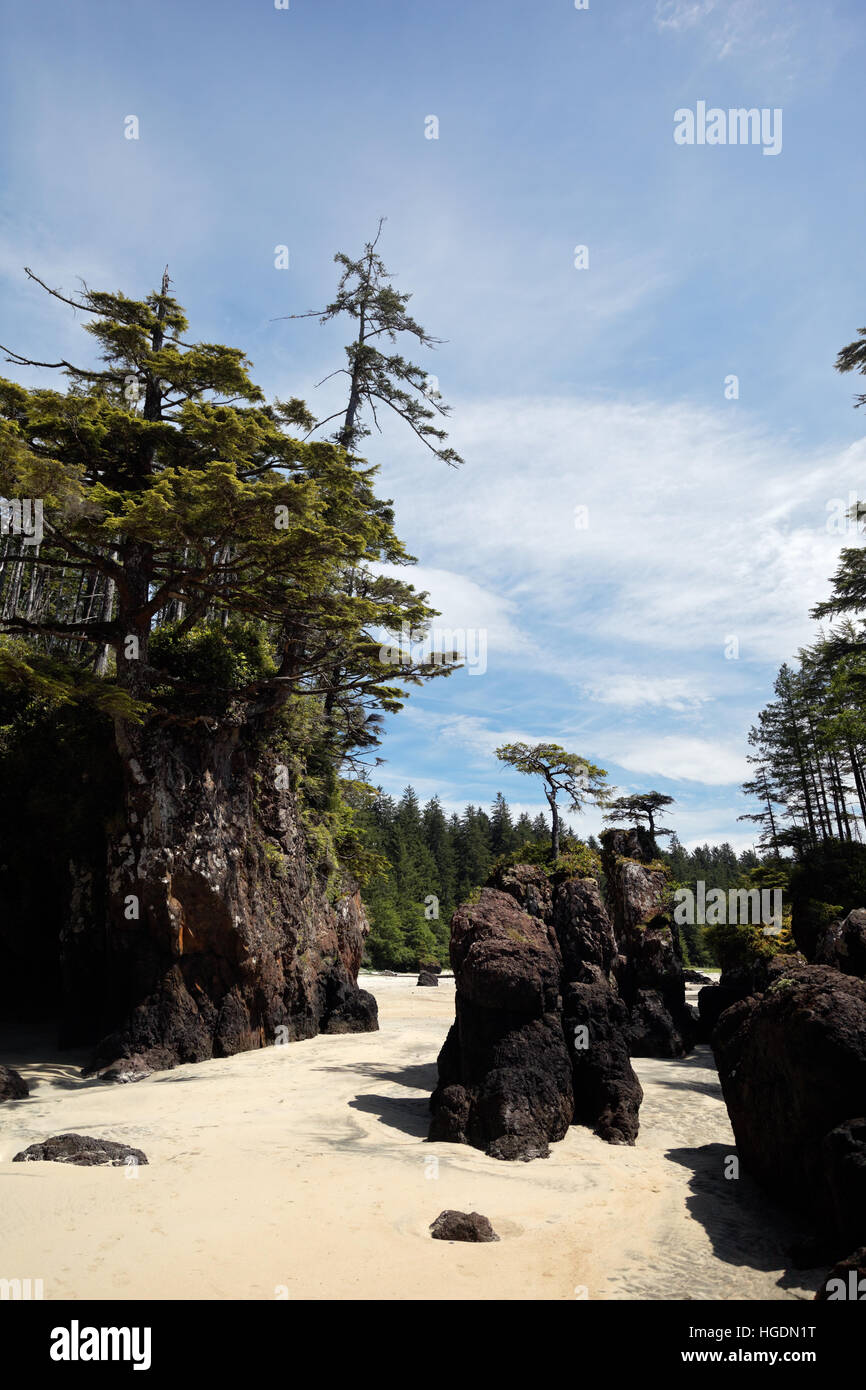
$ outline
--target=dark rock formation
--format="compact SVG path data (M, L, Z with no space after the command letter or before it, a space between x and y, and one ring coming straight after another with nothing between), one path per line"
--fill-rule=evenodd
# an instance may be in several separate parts
M357 891L331 902L312 864L292 794L281 789L274 759L244 742L238 730L228 727L206 741L175 735L169 758L164 743L153 737L148 772L157 788L112 854L111 901L119 906L109 930L104 970L104 994L115 1017L86 1070L93 1073L135 1057L135 1068L155 1070L327 1032L369 1031L378 1027L375 999L356 985L368 923Z
M794 955L784 954L757 958L747 963L728 967L723 970L718 984L711 984L699 991L698 1005L702 1027L707 1038L711 1038L723 1010L750 996L764 993L774 978L806 963L804 957L798 953Z
M92 1065L98 1072L118 1061L136 1073L318 1033L376 1028L376 1003L356 985L367 925L359 895L335 868L325 829L300 804L274 748L285 744L285 730L249 725L231 703L215 717L150 723L135 731L92 711L52 712L4 756L0 793L0 1001L4 1016L59 1024L61 1045L95 1047Z
M552 901L553 891L551 882L541 867L534 865L516 865L497 869L491 876L488 886L509 894L528 915L537 917L548 923L552 920Z
M154 1068L138 1053L131 1056L119 1059L99 1071L99 1079L103 1081L122 1084L129 1084L146 1079L153 1074Z
M561 960L555 934L538 918L525 913L510 894L486 887L477 902L458 907L451 922L451 957L457 984L456 1017L439 1057L439 1083L430 1102L433 1115L429 1139L469 1143L503 1159L547 1157L549 1142L563 1138L573 1115L571 1068L559 1011Z
M824 1283L815 1296L816 1301L866 1301L866 1246L862 1246L831 1268Z
M866 909L855 909L843 920L834 921L823 927L817 933L813 958L815 963L832 966L846 974L862 978L866 977Z
M630 830L613 829L602 832L602 859L617 951L614 969L619 991L629 1010L629 1043L631 1056L682 1056L694 1045L696 1030L693 1015L686 1004L680 936L671 911L671 894L666 870L658 863L656 846L647 831L637 828Z
M595 880L574 878L552 883L539 867L525 865L497 873L478 901L459 908L452 922L451 956L456 980L456 1018L439 1058L439 1084L433 1096L430 1139L471 1143L500 1158L547 1156L549 1142L563 1137L570 1122L588 1124L609 1143L634 1143L642 1092L629 1060L627 1037L629 1014L611 982L616 953L615 937Z
M822 1158L835 1227L840 1234L858 1243L866 1243L866 1116L852 1119L830 1131L822 1142ZM866 1094L860 1099L866 1103Z
M49 1161L84 1166L108 1165L113 1166L124 1166L128 1163L146 1166L148 1160L142 1151L122 1143L75 1134L64 1134L30 1146L13 1157L13 1162Z
M595 980L597 971L609 981L617 955L617 945L611 922L601 898L600 890L595 880L573 878L561 883L556 889L552 918L562 957L564 979L568 981Z
M693 969L688 968L683 970L683 978L686 983L705 985L706 986L714 984L713 978Z
M720 984L712 984L702 988L698 995L698 1008L702 1035L706 1040L710 1040L722 1013L738 1001L740 996L723 988Z
M828 967L808 966L783 956L768 962L766 992L740 1000L722 1013L712 1040L726 1104L743 1164L774 1194L813 1216L824 1229L835 1231L843 1247L866 1240L866 1143L862 1116L866 1097L866 983Z
M438 976L428 971L420 971L417 981L417 986L422 987L438 987Z
M29 1088L28 1084L17 1071L4 1065L0 1064L0 1102L26 1098L29 1094Z
M628 1039L629 1010L600 973L595 981L566 983L563 1000L563 1021L572 1061L575 1105L574 1122L591 1126L599 1137L610 1143L634 1144L639 1128L639 1108L643 1098L642 1089L629 1060Z
M441 1240L469 1242L473 1243L499 1241L499 1237L494 1231L488 1218L476 1212L466 1213L448 1209L442 1212L430 1226L432 1238Z

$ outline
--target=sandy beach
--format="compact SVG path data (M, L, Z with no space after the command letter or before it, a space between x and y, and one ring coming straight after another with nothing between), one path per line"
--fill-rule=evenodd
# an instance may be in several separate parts
M436 1055L454 1015L454 982L418 989L413 978L366 975L361 982L379 999L380 1032L330 1036L164 1072L134 1085L80 1080L81 1055L49 1049L34 1036L3 1037L0 1056L31 1082L31 1097L0 1109L0 1278L42 1278L45 1299L86 1298L165 1299L810 1299L826 1271L789 1271L785 1251L798 1228L768 1202L746 1175L726 1181L723 1161L735 1148L710 1053L704 1046L683 1061L635 1060L645 1093L637 1147L613 1147L575 1126L545 1161L505 1164L466 1146L426 1143L428 1097L436 1079ZM150 1165L136 1170L11 1163L14 1154L33 1142L70 1131L127 1142L144 1150ZM466 1245L431 1240L428 1226L445 1207L488 1215L501 1240L496 1244Z

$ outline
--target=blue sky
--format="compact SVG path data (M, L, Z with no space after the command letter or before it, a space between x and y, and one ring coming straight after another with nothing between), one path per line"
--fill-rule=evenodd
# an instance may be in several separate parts
M452 806L489 801L497 789L532 812L544 806L533 783L499 766L491 750L506 739L555 740L603 765L622 792L654 787L677 797L676 825L683 841L752 842L741 794L747 729L770 694L777 667L815 632L807 610L824 595L844 536L827 531L828 505L858 489L866 456L863 418L850 407L858 382L833 372L835 354L866 320L862 95L866 18L859 0L818 5L791 0L593 0L579 12L570 0L352 1L187 0L182 4L42 0L38 6L3 5L0 111L3 126L0 339L33 356L82 355L81 326L23 277L25 263L50 283L148 291L166 262L197 337L243 346L269 393L302 395L323 416L339 399L314 383L341 363L346 326L272 321L326 303L335 284L334 251L357 252L386 215L381 251L421 323L448 342L423 361L453 408L451 435L466 467L448 471L398 428L367 441L424 587L447 628L486 634L487 668L432 683L390 722L379 780L395 793L408 782ZM708 106L782 109L782 152L770 157L755 145L679 146L673 140L675 110ZM290 269L274 269L274 247L290 247ZM124 139L126 116L138 116L140 139ZM589 247L589 268L575 269L575 246ZM439 139L424 138L428 115L439 118ZM724 397L729 374L739 377L739 399Z

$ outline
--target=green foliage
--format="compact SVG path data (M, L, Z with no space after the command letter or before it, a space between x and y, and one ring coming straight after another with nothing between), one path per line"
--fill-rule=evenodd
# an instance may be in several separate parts
M675 832L655 824L655 817L664 808L674 804L674 798L655 791L616 798L608 803L609 810L604 819L610 823L641 826L645 824L651 835L671 835Z
M43 499L43 544L8 548L0 567L1 629L18 643L3 648L0 676L50 703L87 701L125 721L197 719L231 704L249 724L273 724L283 703L302 692L320 699L333 763L379 742L379 711L400 709L408 686L450 672L449 662L409 662L394 669L382 658L382 640L408 626L422 633L435 613L406 581L373 571L377 561L400 566L412 561L393 530L393 510L374 493L375 468L331 443L300 440L295 430L310 428L310 417L300 401L267 403L238 348L186 340L187 320L164 280L161 290L141 300L85 289L74 304L100 348L101 366L61 365L71 383L66 393L0 379L0 496ZM32 360L12 352L9 359L26 367ZM130 633L138 645L134 655L126 651Z
M839 904L839 915L845 915L855 907L862 907L866 901L866 845L854 842L847 843L833 840L819 845L805 852L799 861L790 867L790 895L798 909L811 902L824 905Z
M501 746L496 749L496 757L523 774L539 776L551 811L551 844L554 857L558 854L560 833L558 797L562 795L567 808L576 812L582 811L588 800L600 806L609 803L611 789L605 786L606 771L576 754L570 753L557 744L541 743L535 745L519 742Z
M287 877L288 869L286 856L278 847L269 841L264 841L263 846L264 857L274 878L283 880Z
M276 668L264 625L258 622L233 617L224 626L215 622L198 622L190 627L180 620L167 623L155 631L151 639L150 653L152 664L174 679L219 694L239 691L254 681L268 678L275 673Z
M353 451L371 431L364 414L378 425L376 409L385 406L395 413L440 460L455 467L463 461L453 448L446 446L446 432L434 422L450 413L439 392L431 390L427 371L398 353L381 350L406 334L428 350L440 342L430 335L406 311L412 295L396 290L376 249L385 219L381 219L375 240L366 244L360 257L354 258L341 252L333 258L342 269L335 299L322 310L290 317L318 317L322 323L346 316L356 327L356 338L345 348L347 364L339 373L348 379L348 399L346 409L310 426L315 429L338 417L342 422L334 437L342 447Z
M727 923L707 926L705 930L705 939L715 961L724 969L737 966L752 964L759 959L772 957L782 949L777 938L765 936L760 925Z
M599 853L587 844L571 836L565 836L562 841L559 855L554 859L551 846L548 840L528 842L501 856L494 864L493 869L507 868L522 864L539 866L552 881L573 877L592 878L599 882L601 871L601 861Z
M445 816L438 798L433 798L422 809L412 787L406 789L399 801L367 786L359 796L356 785L346 793L356 810L355 833L382 866L370 876L363 896L372 928L367 945L368 962L378 967L398 970L418 968L426 959L444 964L448 958L451 916L459 903L472 900L486 881L505 836L513 843L505 857L512 862L540 862L552 873L592 873L599 859L571 836L565 836L562 859L551 865L549 841L533 844L533 825L525 815L515 825L504 797L497 795L489 815L481 807L467 806L461 815ZM541 817L542 834L547 828Z

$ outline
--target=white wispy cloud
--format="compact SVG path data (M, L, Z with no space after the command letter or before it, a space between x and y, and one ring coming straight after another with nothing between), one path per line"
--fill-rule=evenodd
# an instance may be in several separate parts
M495 622L507 652L543 645L548 669L580 676L588 646L599 642L642 651L641 671L658 660L711 654L722 664L727 639L737 637L740 661L782 661L814 634L808 611L826 592L843 538L829 530L827 504L840 493L840 480L863 475L866 441L825 457L799 454L791 442L760 429L740 413L681 404L633 403L512 397L461 406L459 443L468 463L460 472L384 470L387 487L398 495L398 527L412 545L421 534L430 563L509 601Z
M618 706L624 709L637 709L643 706L662 707L677 711L692 709L705 703L712 698L698 682L687 676L656 677L639 672L601 674L592 681L585 684L584 688L589 697L600 704Z
M725 740L676 734L637 734L624 737L613 730L604 741L611 759L626 770L652 777L722 786L739 784L746 778L748 770L743 747Z

